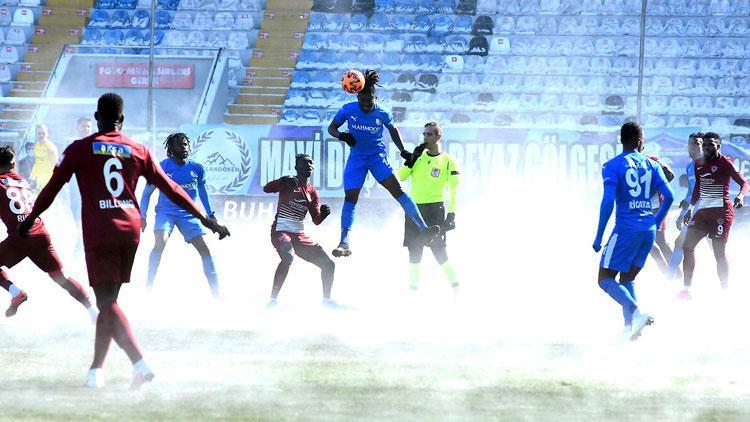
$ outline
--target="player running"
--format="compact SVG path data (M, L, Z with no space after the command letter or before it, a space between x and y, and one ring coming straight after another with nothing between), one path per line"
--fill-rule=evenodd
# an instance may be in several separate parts
M166 242L176 225L185 241L193 245L201 257L204 273L207 279L210 289L214 297L219 297L219 283L213 258L210 251L203 238L205 232L198 219L182 208L176 205L164 194L160 194L155 210L156 214L154 231L155 239L155 245L149 256L147 287L152 288ZM206 188L205 170L201 164L189 158L190 150L190 141L187 135L183 133L173 133L167 137L164 143L168 157L160 163L162 170L176 183L181 186L193 201L197 202L198 195L209 219L216 220ZM146 217L151 196L156 187L149 184L145 188L141 198L141 232L146 230Z
M702 147L704 134L699 132L690 134L688 141L688 153L691 160L685 169L685 174L687 178L688 188L685 198L680 203L681 210L676 222L676 227L680 232L675 242L675 248L668 264L667 275L668 279L678 278L681 276L680 265L683 259L683 244L689 227L684 222L685 214L690 204L695 184L695 162L701 158L703 154ZM698 202L694 208L693 212L697 211L700 205Z
M454 269L448 261L445 232L455 229L455 215L459 177L459 172L454 158L441 150L442 130L438 122L430 122L424 125L423 135L424 143L415 148L412 159L399 169L398 175L400 180L404 181L411 176L411 194L427 224L438 225L443 228L443 235L429 245L436 260L443 270L453 290L454 294L458 294L458 283ZM420 266L424 245L420 238L418 227L407 217L405 223L404 245L409 250L409 285L412 292L417 290L420 277ZM444 202L444 192L447 185L450 192L450 199L448 203L448 212L446 217Z
M18 307L28 299L27 294L10 281L2 267L11 268L27 257L40 269L48 274L50 278L86 308L95 323L98 312L91 303L87 294L78 282L63 273L62 265L53 246L49 235L41 219L31 226L27 238L18 237L18 224L26 219L33 206L32 189L27 180L15 172L15 151L11 145L0 146L0 194L0 216L8 232L7 238L0 243L0 285L12 295L11 303L5 314L7 318L16 314Z
M750 187L742 174L736 170L731 159L720 154L721 140L717 133L709 132L704 135L702 144L703 158L694 163L695 184L690 203L685 213L684 220L688 224L688 229L683 246L684 258L683 262L684 288L680 294L681 298L689 298L695 264L694 248L703 237L710 236L717 265L717 272L723 289L728 288L729 274L729 266L726 254L726 246L734 217L734 209L744 206L744 196ZM740 185L740 190L733 203L729 199L729 188L730 178ZM694 213L694 207L700 200L700 209Z
M146 146L133 141L120 132L124 119L122 98L114 93L105 93L99 99L95 116L98 132L86 138L75 141L66 148L48 183L42 190L32 210L19 227L20 237L27 237L37 218L48 209L61 189L75 173L82 197L82 227L89 282L93 288L100 313L97 319L93 361L87 376L86 386L102 387L101 369L112 339L126 352L134 368L131 390L153 379L154 374L145 361L127 320L117 301L121 285L129 282L133 262L140 237L140 215L135 195L135 190L139 176L144 176L148 183L155 185L174 202L187 209L207 227L216 232L223 238L229 235L227 228L204 216L181 188L169 179L153 160Z
M657 228L655 242L650 252L650 256L653 258L661 272L666 275L668 270L668 262L671 257L673 252L666 240L665 232L666 228L666 217ZM648 156L654 161L658 163L665 175L667 182L671 182L674 178L675 174L668 165L660 161L658 157L654 156ZM663 197L660 193L655 193L651 199L653 213L656 214L662 205Z
M435 225L428 227L411 197L403 191L387 159L387 153L383 138L383 128L387 128L392 139L404 159L410 159L411 153L405 150L398 127L394 126L391 111L377 104L376 86L380 86L378 72L368 69L365 73L365 86L357 95L357 102L346 103L337 113L328 127L328 133L348 145L351 150L344 169L344 182L345 198L341 218L341 236L339 245L332 253L334 257L350 256L349 233L353 225L356 204L368 172L399 202L405 213L415 224L424 236L424 242L429 243L440 234L440 227ZM349 132L342 132L338 130L346 122Z
M631 340L637 339L646 325L653 323L651 316L640 310L636 302L634 279L642 268L655 240L657 227L662 223L673 201L673 194L660 165L641 153L643 146L643 130L637 123L629 122L621 126L621 141L623 145L623 152L603 165L602 174L604 185L604 191L600 209L599 223L593 246L594 251L600 252L603 235L615 203L617 208L615 226L602 254L598 278L598 284L610 297L622 306L626 333ZM665 197L658 213L654 217L650 200L655 189ZM619 272L619 284L615 279Z
M274 275L274 279L269 306L276 305L279 292L283 285L294 257L292 249L296 255L320 268L323 291L323 305L337 309L337 303L331 299L331 291L334 277L335 265L319 244L310 239L304 232L304 220L309 210L314 224L320 225L331 212L329 205L320 205L320 199L317 190L309 181L314 169L314 162L308 154L297 154L295 163L296 177L285 176L267 183L262 190L267 193L279 193L277 212L271 228L271 242L281 259Z

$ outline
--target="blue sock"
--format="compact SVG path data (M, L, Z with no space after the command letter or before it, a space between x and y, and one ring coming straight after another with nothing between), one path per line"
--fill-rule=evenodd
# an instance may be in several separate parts
M162 255L162 251L152 250L149 256L148 269L148 273L147 286L149 287L153 286L154 281L160 262Z
M672 255L669 260L667 272L667 278L672 279L675 277L677 270L682 262L683 258L683 248L675 248Z
M202 261L204 273L208 281L211 290L214 296L218 295L219 289L218 277L216 271L213 259L211 255L204 257L202 257Z
M623 307L623 310L629 312L631 315L637 308L634 298L630 294L626 287L617 282L613 278L609 278L599 281L599 286L614 300Z
M416 224L420 231L424 231L427 227L420 213L416 204L408 194L404 192L404 193L396 199L402 207L406 215Z
M634 283L631 279L631 281L619 282L629 293L634 302L637 300L634 289ZM632 325L632 321L633 313L627 310L623 306L623 314L625 325Z
M355 215L355 211L356 203L348 201L345 201L343 205L341 217L341 238L340 243L349 244L349 233L353 224L354 219Z

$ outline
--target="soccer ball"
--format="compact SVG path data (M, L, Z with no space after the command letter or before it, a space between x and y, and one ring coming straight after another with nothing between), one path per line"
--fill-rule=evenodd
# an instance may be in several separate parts
M342 75L341 85L345 92L352 93L352 94L360 92L364 88L365 82L364 75L360 71L356 70L349 70Z

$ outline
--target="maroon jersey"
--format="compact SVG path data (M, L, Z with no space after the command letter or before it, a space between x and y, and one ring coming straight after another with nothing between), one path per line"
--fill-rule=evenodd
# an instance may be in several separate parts
M8 232L8 237L18 237L18 225L25 220L28 215L31 211L34 203L33 198L32 189L30 185L19 173L11 172L0 173L0 190L2 190L0 201L0 217L4 223ZM29 231L29 236L41 236L48 234L41 219L38 219Z
M731 159L723 155L719 155L711 160L698 160L694 163L696 180L691 201L695 205L700 198L700 209L713 208L727 208L733 211L733 205L729 198L729 187L730 179L734 179L740 186L740 192L743 194L747 192L749 185L743 176L734 167Z
M200 219L201 213L185 192L168 177L153 160L149 151L145 146L130 139L121 133L114 131L107 133L98 133L72 143L65 150L48 183L39 194L35 206L39 214L50 206L55 196L66 182L75 174L81 195L82 205L82 225L84 245L86 249L107 245L139 242L141 221L139 207L134 193L139 176L145 177L148 183L156 186L172 201Z
M277 179L266 184L263 189L265 193L279 192L279 196L276 215L272 226L274 230L295 233L304 233L304 220L309 210L314 224L319 225L323 220L320 210L320 199L317 191L312 185L308 183L291 188L281 179Z

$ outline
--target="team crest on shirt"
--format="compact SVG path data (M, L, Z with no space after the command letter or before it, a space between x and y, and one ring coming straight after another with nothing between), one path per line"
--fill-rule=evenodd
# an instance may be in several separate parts
M716 165L712 165L710 168L711 172L714 173L718 170L718 167Z
M381 120L378 118L376 118L375 121L376 125L380 126L381 124Z
M235 131L224 128L207 129L193 140L192 148L195 160L203 165L206 173L206 181L209 192L223 194L244 193L254 169L254 161L250 148L241 136ZM197 177L192 171L190 176Z
M724 224L724 219L722 218L718 219L717 218L717 223L720 225Z
M438 168L432 168L431 172L431 176L436 178L440 176L440 169Z

